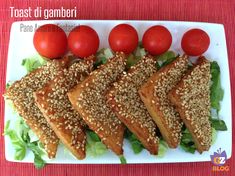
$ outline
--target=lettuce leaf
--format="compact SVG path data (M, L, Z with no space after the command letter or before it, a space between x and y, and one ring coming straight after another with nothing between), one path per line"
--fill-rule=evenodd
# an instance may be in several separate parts
M43 57L39 55L37 55L27 58L23 59L21 65L24 66L28 73L31 72L41 66L45 64L46 62L46 61Z
M220 110L220 101L223 99L224 91L221 86L220 69L220 68L217 62L216 61L212 61L214 62L211 62L210 71L211 69L211 79L212 83L210 89L211 95L210 93L211 103L211 107L217 110L217 115Z
M216 129L212 127L212 138L211 145L213 145L216 141L217 137L217 133Z
M27 147L24 141L18 136L16 131L11 129L10 128L10 121L9 119L6 123L4 130L4 134L5 136L9 136L10 139L15 150L14 159L19 160L23 160L25 158L26 152Z
M39 169L43 168L46 164L46 163L42 158L41 156L34 152L33 151L34 155L34 166L38 169Z
M18 116L13 129L10 128L10 120L7 121L4 130L4 135L9 137L13 146L15 150L14 158L17 160L23 160L25 157L28 149L33 152L34 156L34 164L36 168L42 168L46 164L44 160L42 158L43 155L45 155L45 150L41 147L39 147L39 143L41 142L37 141L39 140L32 142L31 138L30 140L29 132L33 132L32 131L25 123L20 116Z
M227 131L227 127L224 121L220 119L211 118L210 120L213 128L218 131Z
M99 50L96 55L96 61L94 63L94 67L95 69L99 67L101 65L106 63L108 59L112 58L114 55L112 51L110 50L112 49L107 48L103 48Z
M126 158L122 155L123 156L119 156L119 157L121 164L127 164Z
M88 129L87 132L87 139L86 150L87 154L93 157L101 156L102 155L106 153L108 149L107 148L101 141L97 134L94 132Z
M216 111L216 117L214 118L210 118L211 123L213 128L218 131L226 131L227 129L227 127L224 121L220 119L219 118L220 105L220 101L222 101L224 94L224 90L222 89L221 82L220 72L220 68L217 62L216 61L212 61L210 65L211 78L210 97L211 107ZM215 115L215 114L212 114L212 116Z
M168 146L166 142L162 139L160 139L159 144L158 154L157 157L159 158L163 158L165 155L168 149Z
M99 137L94 131L89 130L85 131L87 132L89 137L90 137L92 141L96 142L100 142L101 141Z
M125 138L127 138L131 144L132 149L135 154L139 154L144 148L144 146L142 144L132 132L127 129L126 128L125 134Z
M157 61L156 65L157 69L159 69L167 65L176 59L179 55L177 55L172 51L168 51L164 53L159 56L157 56Z
M139 43L139 44L134 52L130 53L127 57L127 64L126 69L128 69L132 66L136 64L145 54L146 56L146 52L141 43ZM97 58L94 64L94 68L96 68L101 65L106 63L108 59L112 58L114 55L113 51L111 49L107 48L102 48L97 52L96 57Z
M184 151L194 154L196 150L196 147L192 139L192 137L190 133L186 127L183 127L181 142L180 141L180 146Z
M126 68L127 70L131 68L130 67L134 66L140 59L139 57L135 57L135 55L131 53L131 54L128 55L126 63L127 63Z
M139 44L134 52L129 54L127 57L127 64L126 69L128 70L130 67L135 65L141 58L147 54L147 53L143 47L141 42L139 42Z
M105 57L105 58L109 59L114 57L114 55L110 48L106 48L106 50L105 48L103 52Z
M11 82L7 82L6 85L6 89L8 89L11 85L12 83Z

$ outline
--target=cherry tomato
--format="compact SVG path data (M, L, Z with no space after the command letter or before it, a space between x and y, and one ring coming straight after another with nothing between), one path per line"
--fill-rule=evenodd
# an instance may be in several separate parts
M186 54L193 56L195 56L202 55L208 48L210 43L210 39L207 33L204 31L200 29L192 29L188 31L183 35L183 37L181 43L182 48Z
M112 50L118 52L116 51L121 51L125 53L126 54L128 54L134 51L136 48L138 44L138 36L137 32L133 26L126 24L120 24L116 26L110 31L109 38L108 37L109 44Z
M159 55L167 51L170 47L172 42L172 38L171 34L167 28L163 26L159 25L158 25L150 27L144 34L142 40L144 48L151 54L154 55Z
M43 56L47 58L53 59L54 58L58 58L64 55L67 50L67 37L64 31L59 26L52 24L45 24L47 25L40 26L36 31L34 35L33 40L34 46L38 53Z
M73 54L77 56L82 58L90 56L96 53L99 47L99 39L98 35L95 30L88 26L84 25L81 25L76 27L69 33L68 40L68 44L69 48Z

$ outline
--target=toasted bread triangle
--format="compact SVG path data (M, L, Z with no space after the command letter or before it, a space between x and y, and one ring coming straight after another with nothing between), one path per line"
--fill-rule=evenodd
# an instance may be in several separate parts
M90 129L97 133L97 134L105 145L118 155L122 155L123 153L122 144L123 146L123 136L125 127L108 106L106 100L105 94L110 88L113 82L115 82L120 75L124 71L126 60L124 54L120 53L122 54L118 54L113 58L108 60L108 62L96 70L91 73L84 81L69 92L68 94L70 101L75 109L78 111Z
M184 56L178 58L169 64L165 66L151 76L147 82L140 88L139 93L143 102L151 115L153 119L156 123L164 139L167 143L170 148L176 148L180 142L181 136L181 132L182 122L179 116L179 114L171 103L167 96L169 91L175 86L187 70L188 66L188 57L184 55Z
M179 113L181 118L191 134L195 143L197 150L201 153L210 149L212 137L212 131L211 124L209 120L210 116L210 81L211 77L210 72L210 62L203 57L200 57L196 65L186 74L175 88L170 91L169 96L170 100L176 107Z
M34 93L34 96L38 106L49 124L60 139L62 143L66 146L77 159L85 159L85 153L86 135L84 129L82 120L79 114L72 106L68 98L67 94L69 90L79 83L84 80L86 76L88 76L92 69L92 63L83 61L72 64L69 68L64 70L57 76L45 86L41 89Z
M6 99L12 100L14 106L19 114L36 135L40 141L43 145L47 153L49 158L53 158L55 157L59 140L55 133L47 122L40 110L36 105L33 95L33 93L41 88L46 84L53 79L62 71L62 67L67 66L68 60L69 59L66 57L60 60L49 62L45 65L31 72L25 76L20 80L15 82L8 88L5 95Z
M108 102L113 111L116 115L141 142L150 153L156 155L158 152L158 145L159 141L156 132L157 127L140 98L139 93L138 95L138 90L142 84L146 82L149 77L156 71L155 63L156 64L155 59L149 56L143 58L125 74L123 74L119 80L113 84L114 85L107 94Z

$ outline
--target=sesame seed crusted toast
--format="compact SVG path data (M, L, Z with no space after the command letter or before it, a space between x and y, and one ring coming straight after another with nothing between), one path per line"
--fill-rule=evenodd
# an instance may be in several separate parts
M125 127L107 105L107 101L105 95L110 88L112 84L125 69L126 61L125 55L122 53L117 53L113 58L108 60L108 62L100 67L96 70L91 73L82 83L78 85L68 93L69 99L73 106L80 114L86 123L101 139L103 143L115 153L118 155L122 155L123 153L122 144L123 146L123 138Z
M128 71L128 73L123 74L119 80L113 84L113 86L107 94L108 102L113 111L120 120L127 126L130 131L132 131L150 153L156 155L158 152L158 146L159 140L156 134L157 127L148 112L144 104L139 97L138 90L142 84L146 82L149 77L157 70L155 66L156 62L154 58L150 56L145 56L147 57L142 58L139 62Z
M33 93L44 86L48 82L54 78L61 70L62 72L62 67L66 66L68 62L68 58L66 57L56 61L47 62L47 64L31 72L25 76L20 80L13 83L7 90L5 94L5 98L12 101L14 106L16 110L26 123L32 130L36 134L40 141L43 145L47 153L49 158L54 158L56 154L57 148L59 141L58 137L56 135L49 125L41 112L37 106L33 97Z
M151 76L148 80L139 90L139 94L141 98L153 119L157 125L163 137L167 143L170 148L176 148L180 142L181 136L182 121L181 120L179 114L171 103L167 96L169 91L174 87L181 78L186 71L188 67L188 58L185 54L181 57L179 57L171 63L166 66L162 68Z
M170 100L176 107L179 113L181 118L191 134L195 143L197 150L201 153L204 151L208 151L210 147L212 139L212 131L211 124L209 120L210 114L210 81L211 77L210 72L210 62L203 57L200 57L196 65L186 74L175 88L171 90L168 96Z
M85 159L85 152L86 136L82 120L79 114L72 106L67 96L67 92L76 85L85 79L92 70L93 62L80 61L71 65L68 69L64 69L63 71L45 86L41 89L34 93L34 96L37 104L47 121L61 141L71 152L78 159Z

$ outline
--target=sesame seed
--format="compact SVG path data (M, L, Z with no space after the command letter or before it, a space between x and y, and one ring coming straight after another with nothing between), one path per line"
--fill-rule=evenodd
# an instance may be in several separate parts
M174 133L168 135L171 136L171 140L172 140L177 143L177 146L179 144L181 136L181 129L183 124L182 122L179 114L171 103L168 97L168 94L172 88L174 88L180 80L187 70L188 66L188 57L186 56L182 56L184 57L179 57L174 61L170 64L164 67L154 74L159 75L154 77L154 82L153 84L154 88L152 100L152 104L154 102L161 112L163 116L163 120L165 120L161 123L167 124L167 129L163 129L165 130L161 132L163 133Z
M176 90L180 98L180 106L185 113L184 115L186 120L189 122L191 130L198 139L193 139L198 141L198 143L202 145L206 151L208 150L211 144L212 137L212 133L211 126L209 119L210 115L210 82L211 78L210 71L210 62L204 58L199 58L199 62L185 78L181 81L180 85L184 86L178 86Z
M79 94L74 95L72 91L70 96L76 97L77 102L73 106L78 110L89 127L98 134L101 139L104 138L108 139L110 137L116 140L118 140L116 136L118 136L117 131L118 133L123 125L116 116L108 106L107 104L106 93L112 84L125 69L125 57L123 53L118 53L113 59L109 59L107 63L101 66L96 70L91 73L76 89L80 89ZM117 126L120 128L115 128Z
M124 122L127 127L134 125L134 126L138 125L138 127L148 135L147 139L140 138L143 144L146 144L146 148L151 148L147 143L151 144L152 143L158 143L158 138L156 135L156 131L157 127L148 112L138 93L138 90L144 82L146 82L149 77L156 71L155 65L156 61L151 56L147 56L143 58L125 74L120 77L119 81L113 84L114 88L110 90L108 97L114 101L110 101L110 107L115 107L116 104L118 108L116 111L116 113L120 119ZM138 137L137 131L133 130L132 132Z
M16 81L7 91L6 98L12 100L12 101L18 112L26 122L39 138L48 154L49 157L55 157L55 151L51 152L49 146L51 147L53 145L46 145L49 144L55 144L53 150L56 150L59 140L47 122L40 110L36 105L33 95L35 91L37 91L43 87L51 80L55 78L61 70L61 64L56 61L52 61L30 73L23 77L20 81ZM46 92L40 92L43 94Z
M81 142L85 141L84 133L82 133L83 129L83 124L85 124L79 114L72 106L68 98L67 94L69 90L82 81L81 78L88 76L92 69L92 63L84 61L80 61L72 64L68 69L64 69L54 80L52 80L48 86L41 89L45 92L43 95L40 95L41 90L36 93L37 101L40 102L40 97L44 96L46 100L45 105L40 107L45 111L46 117L50 119L50 123L57 127L57 133L60 133L60 136L63 136L65 132L67 135L67 139L62 138L62 143L70 143L70 146L74 147L79 151L82 147Z

